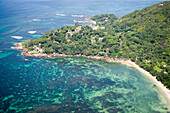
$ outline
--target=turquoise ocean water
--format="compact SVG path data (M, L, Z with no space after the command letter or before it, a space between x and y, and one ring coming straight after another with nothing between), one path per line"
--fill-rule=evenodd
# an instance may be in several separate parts
M133 11L161 2L162 0L142 0L138 1L132 0L21 0L0 0L0 113L14 113L18 112L25 113L61 113L65 112L70 113L96 113L101 112L118 113L116 112L125 113L168 113L166 100L157 87L145 76L135 69L118 63L109 63L104 61L81 58L72 58L56 57L52 59L28 58L29 62L25 62L24 57L16 55L22 51L17 51L10 48L14 43L26 41L31 38L35 39L41 36L44 32L59 28L66 25L74 25L73 20L81 20L81 18L75 18L70 15L81 14L87 17L99 14L115 14L118 18ZM23 37L20 39L12 38L11 36L18 36ZM28 31L37 31L33 34L28 33ZM64 14L64 16L60 16L55 14Z

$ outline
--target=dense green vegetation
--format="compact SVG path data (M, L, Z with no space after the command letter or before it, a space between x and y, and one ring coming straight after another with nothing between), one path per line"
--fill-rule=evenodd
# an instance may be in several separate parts
M98 15L90 18L95 21L96 21L97 25L93 26L75 25L77 26L65 26L60 29L54 30L47 32L41 37L35 40L30 40L23 45L31 51L35 45L40 48L42 48L44 53L57 53L71 55L81 54L84 55L101 56L113 58L117 57L120 58L126 58L136 62L140 66L149 72L153 75L167 87L170 89L170 64L169 60L170 50L170 37L169 30L170 20L169 22L170 16L170 2L166 1L143 9L141 10L137 10L131 13L120 18L119 19L112 14L108 14Z
M101 14L103 15L98 15L91 17L91 19L96 21L97 25L101 26L105 26L107 23L109 25L110 24L116 20L119 19L113 14Z

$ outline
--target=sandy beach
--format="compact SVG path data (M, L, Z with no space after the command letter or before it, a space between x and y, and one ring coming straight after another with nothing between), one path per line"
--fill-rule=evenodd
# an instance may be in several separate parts
M165 87L161 82L157 80L155 76L152 76L149 72L145 71L142 67L141 69L137 64L134 63L136 62L133 62L129 60L127 61L122 62L124 61L121 62L120 60L120 63L133 67L140 71L142 73L152 81L154 82L157 87L158 87L161 92L165 97L167 100L168 105L170 105L170 90ZM170 106L167 107L170 109Z
M159 88L160 92L164 95L167 100L167 104L170 105L170 90L165 87L161 82L156 79L157 78L153 76L148 72L144 70L144 69L140 67L136 64L128 59L122 58L109 58L97 56L91 56L79 55L81 54L77 55L68 55L55 53L51 54L48 55L48 54L41 53L31 54L33 52L28 52L25 48L24 50L26 52L22 52L21 55L22 56L30 57L47 58L51 58L52 56L67 57L82 57L91 59L104 60L108 61L109 62L116 62L124 64L128 66L134 67L135 68L145 75L147 77L153 82L154 82L157 87ZM21 43L15 43L14 45L17 47L11 47L11 48L19 50L23 50L23 48ZM168 108L170 111L170 106Z

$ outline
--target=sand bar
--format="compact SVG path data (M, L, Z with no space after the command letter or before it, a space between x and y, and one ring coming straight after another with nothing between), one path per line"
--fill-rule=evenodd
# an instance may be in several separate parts
M24 38L21 36L11 36L11 38L20 39Z
M64 14L55 14L58 16L67 16Z
M36 31L28 31L28 33L32 34L36 33Z
M33 19L33 21L42 21L39 19Z

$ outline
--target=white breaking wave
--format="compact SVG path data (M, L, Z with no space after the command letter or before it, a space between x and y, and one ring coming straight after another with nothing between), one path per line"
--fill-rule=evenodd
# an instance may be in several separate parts
M67 16L64 14L55 14L58 16Z
M33 21L42 21L39 19L33 19Z
M22 39L24 37L20 36L10 36L13 38L18 39Z
M28 33L32 34L36 33L36 31L28 31Z

